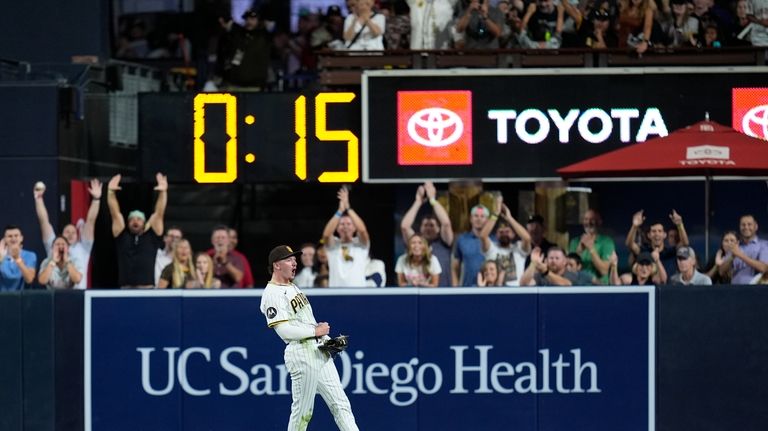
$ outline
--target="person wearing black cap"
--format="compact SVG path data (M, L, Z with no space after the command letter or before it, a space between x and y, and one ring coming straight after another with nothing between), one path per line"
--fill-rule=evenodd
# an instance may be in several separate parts
M222 67L222 76L224 80L224 85L230 87L247 87L251 89L263 89L266 85L270 61L271 45L271 39L257 11L251 9L246 11L242 16L245 25L241 26L230 20L220 19L220 24L226 33L221 39L219 57L224 60Z
M297 264L296 257L303 253L299 250L295 251L287 245L280 245L271 250L268 259L268 270L272 275L261 298L260 310L266 317L268 327L273 328L286 344L284 357L286 367L292 378L292 402L288 430L305 430L312 415L315 397L319 393L327 403L339 429L345 431L358 431L349 400L344 391L336 368L332 358L317 348L329 338L330 326L327 322L316 322L308 297L292 282L296 274Z
M310 38L310 44L313 50L325 48L336 49L343 49L344 45L343 40L343 30L344 20L340 7L336 5L331 5L328 8L324 17L324 23L312 32Z
M635 262L632 266L631 273L626 273L619 276L617 268L618 260L617 255L614 250L609 258L609 272L611 285L651 285L657 282L661 284L666 283L667 275L665 270L659 259L659 255L658 251L650 252L641 252L637 257Z

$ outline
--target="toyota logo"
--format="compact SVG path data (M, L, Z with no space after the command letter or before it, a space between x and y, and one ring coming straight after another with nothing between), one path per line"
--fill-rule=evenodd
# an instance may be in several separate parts
M745 114L742 120L742 128L745 134L747 135L765 140L768 140L768 105L762 105L753 108Z
M407 125L407 131L410 138L419 144L429 147L442 147L450 145L458 141L462 134L464 129L463 123L460 117L454 112L450 110L442 108L427 108L415 112L409 119ZM452 130L449 135L450 128Z

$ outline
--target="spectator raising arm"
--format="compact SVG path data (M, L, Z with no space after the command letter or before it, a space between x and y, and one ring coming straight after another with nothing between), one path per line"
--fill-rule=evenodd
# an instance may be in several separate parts
M108 196L107 201L110 212L112 223L112 231L113 237L118 237L125 228L125 221L120 209L119 203L116 196L116 191L122 190L119 184L122 176L118 174L111 178L108 184Z
M481 242L481 251L483 254L487 253L491 246L490 235L497 222L503 201L503 196L500 194L495 196L491 214L486 222L482 227L478 235Z
M33 194L35 202L35 208L41 232L41 237L45 246L45 250L49 256L51 254L50 245L53 241L55 235L54 230L49 220L49 216L43 198L45 190L45 186L42 182L38 182L34 188Z
M507 221L511 226L519 239L521 243L521 248L526 254L531 252L531 247L532 242L530 234L527 229L516 220L511 214L511 212L507 205L502 204L501 211L501 215L502 219Z
M630 229L625 240L625 244L630 251L634 256L638 255L641 251L639 244L637 244L636 240L638 229L641 227L645 220L643 213L645 211L641 209L634 214L632 220L632 224Z
M337 197L339 201L339 205L337 210L328 222L324 228L322 236L323 243L328 247L332 247L335 243L336 240L334 234L338 226L340 219L348 209L348 192L344 186L337 193Z
M538 247L535 247L531 253L531 260L529 265L526 269L521 277L520 282L520 286L534 286L535 284L534 275L538 272L544 272L546 269L546 263L544 261L544 255Z
M337 194L339 201L339 205L338 209L332 218L327 223L324 229L322 237L327 246L331 246L335 241L333 234L337 227L342 216L346 214L351 219L358 237L361 245L367 246L370 240L366 225L357 213L350 207L349 198L349 191L347 187L342 187Z
M413 226L417 214L424 202L425 194L425 190L423 186L419 186L416 193L413 204L411 206L404 215L401 221L401 234L404 241L407 245L409 240L415 233ZM331 233L334 232L332 228Z
M679 236L677 247L685 246L689 246L689 239L685 228L683 222L683 218L673 209L671 214L669 215L670 219L674 224L677 228Z
M441 227L441 238L446 245L450 246L454 242L454 234L448 212L436 198L436 189L431 181L426 181L423 186L428 201L432 207L435 215L440 223Z
M91 179L88 190L91 197L91 201L81 233L81 241L89 242L93 242L94 240L95 223L100 209L100 201L102 194L102 183L97 179Z
M152 228L156 235L162 236L164 232L164 215L167 205L167 194L168 186L167 177L161 173L157 172L156 177L157 184L154 188L158 193L154 211L151 215L148 222L149 227Z

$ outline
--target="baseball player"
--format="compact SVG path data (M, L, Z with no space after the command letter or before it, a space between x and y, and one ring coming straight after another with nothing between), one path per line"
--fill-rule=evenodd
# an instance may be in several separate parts
M294 251L288 246L282 245L272 249L268 257L269 272L273 274L262 296L260 310L266 317L268 326L274 329L287 345L284 354L285 365L291 376L292 384L292 400L288 431L306 431L312 416L315 397L318 392L329 407L340 431L358 431L349 401L342 387L339 376L332 358L317 348L329 337L330 327L327 322L317 323L308 299L292 281L296 274L297 263L296 256L302 255L301 251Z

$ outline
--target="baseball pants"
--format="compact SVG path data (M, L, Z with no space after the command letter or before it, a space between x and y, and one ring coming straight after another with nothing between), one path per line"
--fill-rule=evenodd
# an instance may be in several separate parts
M291 376L292 386L292 400L288 431L305 431L311 419L316 394L319 393L328 406L340 431L358 431L349 400L343 389L338 372L332 359L318 349L320 341L313 339L292 342L286 347L284 355L286 367Z

